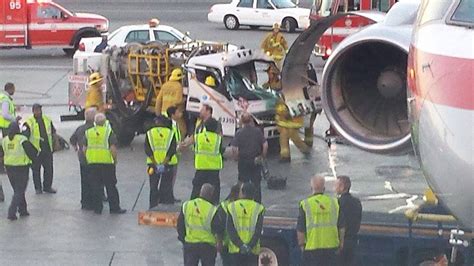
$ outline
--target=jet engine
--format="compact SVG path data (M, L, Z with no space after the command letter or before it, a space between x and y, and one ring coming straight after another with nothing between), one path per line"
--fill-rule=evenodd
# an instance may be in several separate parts
M373 25L343 40L330 57L325 66L322 77L321 90L323 108L332 126L346 139L360 148L374 152L389 153L406 151L411 147L410 138L410 125L408 118L406 83L408 53L414 21L416 17L417 5L411 5L404 2L404 5L395 5L387 15L383 22ZM298 88L298 77L303 73L304 62L298 60L305 58L309 48L314 46L313 41L317 41L331 23L344 14L314 22L308 30L298 38L290 49L284 64L282 76L282 84L285 91Z

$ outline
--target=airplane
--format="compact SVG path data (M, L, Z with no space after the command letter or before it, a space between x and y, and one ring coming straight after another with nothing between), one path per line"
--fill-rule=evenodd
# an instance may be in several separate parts
M404 0L394 5L382 21L348 37L339 44L325 64L320 85L322 106L329 121L339 134L352 144L367 151L389 154L398 154L414 150L429 185L440 201L457 219L464 227L474 230L474 82L474 46L474 3L470 0ZM298 94L304 97L303 88L308 86L307 66L315 44L331 24L348 13L332 16L315 22L295 40L286 57L281 74L283 91L287 99L296 99Z

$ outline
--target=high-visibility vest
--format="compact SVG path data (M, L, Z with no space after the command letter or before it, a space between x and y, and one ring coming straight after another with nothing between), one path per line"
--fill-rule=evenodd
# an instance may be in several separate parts
M34 116L31 116L26 122L30 129L30 141L37 150L40 151L41 149L40 144L41 140L43 140L40 135L39 123L36 120ZM51 152L53 149L52 128L52 120L48 117L43 115L42 118L45 128L47 135L47 139Z
M181 133L177 124L176 121L172 120L167 116L169 115L165 112L162 112L162 115L169 118L170 119L172 123L172 130L175 137L176 142L179 143L181 140ZM179 160L179 155L177 151L172 157L169 163L169 165L174 165L178 164Z
M31 161L27 155L22 145L26 141L28 141L26 137L17 133L11 141L9 137L5 136L2 141L2 146L4 153L4 164L7 166L26 166L31 164Z
M334 248L339 247L339 238L337 226L339 207L337 199L331 197L323 194L317 194L319 195L314 195L300 202L300 206L305 213L306 221L306 239L305 250L310 250Z
M229 214L228 208L231 202L229 200L225 200L220 203L221 208L222 208L226 215L230 215ZM230 239L228 234L226 230L224 233L223 240L223 245L227 247L228 247L230 243Z
M153 155L154 159L157 164L162 164L171 145L173 137L173 133L171 129L164 127L155 127L147 131L148 141L152 151L153 151ZM174 160L172 157L169 164L177 164L177 160L175 156ZM152 160L148 156L147 160L147 164L151 164Z
M3 93L0 93L0 103L3 104L3 102L7 102L9 106L8 111L10 115L14 118L16 117L16 115L15 106L11 97ZM0 128L8 128L11 122L11 121L4 118L2 112L0 112Z
M201 198L196 198L196 199L188 201L183 204L182 210L184 215L185 227L186 231L185 242L188 243L207 243L212 245L216 245L216 240L215 236L212 232L211 224L213 219L217 212L217 208L209 202Z
M222 157L220 152L222 137L218 134L204 130L204 131L195 135L195 168L198 170L220 170L223 166Z
M255 232L256 227L259 215L264 212L264 206L252 200L245 199L241 199L233 202L229 204L228 208L229 214L231 217L238 235L241 240L244 244L248 244ZM233 254L240 252L240 248L230 241L229 246L229 253ZM260 239L257 243L252 249L252 253L258 255L260 251Z
M85 132L86 140L87 138L86 159L88 164L114 164L114 160L111 151L110 152L109 138L112 133L112 128L109 126L100 126L96 125Z

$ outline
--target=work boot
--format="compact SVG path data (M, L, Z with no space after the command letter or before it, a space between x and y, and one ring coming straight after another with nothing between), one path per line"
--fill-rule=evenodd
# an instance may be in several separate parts
M110 210L110 214L122 214L126 213L127 210L125 209L120 209L122 208L115 210Z
M0 185L0 202L4 202L5 198L2 185Z
M42 194L43 192L43 190L41 189L36 189L36 194Z
M291 162L291 158L289 157L280 157L279 162L282 163L289 163Z
M20 217L25 217L30 216L30 213L26 211L27 212L24 212L20 213Z
M43 193L44 192L52 194L58 193L57 192L55 189L51 188L46 188L48 189L43 189Z
M7 218L11 221L14 221L18 219L16 215L12 216L8 216Z

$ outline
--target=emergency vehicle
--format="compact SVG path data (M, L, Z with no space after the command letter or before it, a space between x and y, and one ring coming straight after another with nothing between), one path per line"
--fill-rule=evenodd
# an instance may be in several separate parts
M62 48L65 53L72 56L79 45L79 41L84 37L96 37L108 31L109 21L104 17L96 14L80 13L71 12L55 2L48 0L0 0L0 48L25 48L29 49L34 48Z
M311 21L316 21L322 18L337 14L337 13L350 12L352 13L337 20L325 33L315 47L313 54L326 60L330 56L337 45L345 38L350 35L359 31L363 28L369 25L380 22L384 19L386 13L398 0L315 0L311 10L310 17Z

